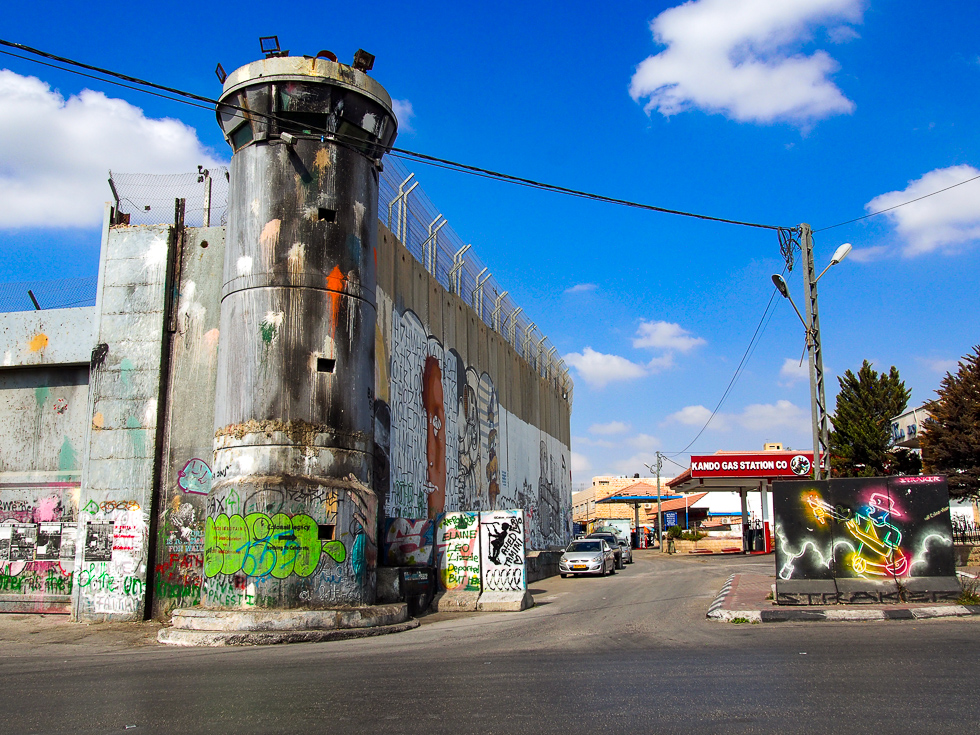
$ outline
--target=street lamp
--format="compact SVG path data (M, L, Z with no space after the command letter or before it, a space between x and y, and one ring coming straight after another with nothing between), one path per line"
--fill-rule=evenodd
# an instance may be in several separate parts
M656 466L655 468L649 464L644 463L644 465L651 473L656 475L657 485L657 540L662 554L664 550L663 543L663 531L662 526L661 491L660 474L662 467L662 456L659 450L656 453Z
M802 315L790 296L788 287L782 276L777 274L772 276L772 282L783 297L788 300L797 314L806 331L806 342L809 360L811 403L811 416L813 443L813 479L820 480L824 475L821 466L821 459L826 458L829 476L829 429L825 395L823 366L817 300L817 282L830 267L841 262L852 249L851 244L846 243L837 248L829 264L820 274L815 276L813 256L812 230L807 223L799 226L801 251L803 255L806 296L806 319Z

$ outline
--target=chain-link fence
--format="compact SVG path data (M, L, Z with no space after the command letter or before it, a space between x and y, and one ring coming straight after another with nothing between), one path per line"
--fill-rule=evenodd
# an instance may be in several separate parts
M552 382L571 404L573 385L564 362L548 339L499 284L489 268L449 225L425 193L412 173L397 159L386 157L379 188L379 218L438 282L471 306L485 323L504 337L542 377ZM185 198L185 224L189 226L226 225L229 173L226 167L213 167L196 173L173 175L122 174L110 172L109 184L119 212L130 215L130 225L161 224L174 222L174 200Z
M0 283L0 312L27 311L41 309L50 309L89 306L95 306L97 289L97 276L87 277Z
M542 377L554 382L559 391L571 402L573 385L563 361L552 344L495 279L490 269L457 234L427 196L415 177L398 159L387 156L379 187L379 217L417 260L449 291L456 294L472 307L487 325L502 335Z
M119 212L129 216L129 225L165 224L174 222L175 200L179 198L185 199L185 225L190 227L213 226L223 226L227 224L227 208L229 173L227 167L214 167L207 169L200 167L197 173L159 175L109 172L109 186Z

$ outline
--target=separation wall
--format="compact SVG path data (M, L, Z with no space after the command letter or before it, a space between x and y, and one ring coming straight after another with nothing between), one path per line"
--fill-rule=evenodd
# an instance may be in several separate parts
M508 341L489 326L457 295L449 292L379 222L376 362L374 490L379 494L386 518L436 519L443 512L524 509L526 520L528 550L564 545L571 536L570 407L557 381L542 376L515 351Z
M95 311L92 307L9 313L0 325L0 501L0 612L69 613L74 580L76 526L87 420L88 369Z

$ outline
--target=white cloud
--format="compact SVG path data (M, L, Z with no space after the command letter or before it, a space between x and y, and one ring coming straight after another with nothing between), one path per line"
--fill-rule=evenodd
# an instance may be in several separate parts
M883 258L888 254L889 247L885 246L873 246L864 248L856 248L852 250L848 257L852 261L864 263L874 262Z
M679 324L662 321L641 321L637 331L637 336L633 341L633 346L637 348L660 348L686 352L695 347L707 343L704 339L692 336L689 331L682 328Z
M571 461L571 471L576 473L581 472L586 472L591 471L592 467L591 463L586 456L573 451L570 453Z
M597 289L597 284L591 283L580 283L568 288L563 292L566 294L572 294L593 291Z
M727 431L734 427L752 430L786 429L808 433L810 425L809 409L805 410L786 400L780 400L773 404L752 404L745 407L741 413L716 413L708 426L708 430ZM686 407L666 418L664 424L677 423L700 428L711 417L711 411L703 406L697 405Z
M612 449L617 447L617 444L609 440L593 439L585 437L572 437L572 446L579 447L579 446L590 447L599 447L607 449Z
M787 429L805 434L810 430L811 423L810 412L801 408L786 400L780 400L773 404L753 404L746 407L741 414L734 419L744 428L751 430Z
M630 94L636 102L647 97L646 112L656 110L667 117L693 108L720 113L741 122L767 122L786 120L805 122L853 111L854 106L829 79L839 66L825 51L819 50L808 56L791 50L810 40L811 29L829 24L831 41L845 40L847 23L860 22L863 0L796 0L790 3L771 0L692 0L659 14L650 25L655 41L667 48L640 63L630 83Z
M902 253L907 256L914 256L938 250L951 250L957 246L980 238L980 181L973 182L897 208L886 213L906 243ZM965 164L931 171L908 185L904 190L889 192L876 197L864 206L868 212L878 211L899 205L963 182L980 175L980 170Z
M678 423L689 426L695 426L699 427L705 424L711 415L711 411L705 407L700 405L688 406L675 413L671 414L665 419L664 423ZM728 425L724 414L716 414L709 428L722 431L728 430Z
M601 388L611 382L630 380L645 376L647 372L643 366L632 362L620 356L600 353L587 346L582 353L571 353L564 356L565 362L575 368L584 381L594 387Z
M827 34L830 41L836 44L843 44L860 38L859 34L852 26L845 25L829 28Z
M631 457L613 462L612 467L613 471L619 474L630 476L639 473L642 475L648 475L649 471L645 465L649 464L654 465L656 461L656 455L651 452L639 452ZM651 483L651 478L647 477L636 478L635 482L644 482ZM652 484L656 484L655 479Z
M925 365L931 371L943 375L949 372L956 373L959 363L956 359L940 359L918 358L919 362Z
M652 373L657 373L671 368L675 366L674 353L668 352L661 356L652 358L647 364L648 370Z
M409 100L405 99L404 100L392 99L392 107L398 123L398 128L400 133L408 133L415 132L411 122L415 115L412 104Z
M627 443L634 448L646 451L652 451L663 445L660 439L651 435L641 433L627 440Z
M630 424L618 421L613 421L605 424L594 424L589 427L589 432L593 434L604 435L611 435L625 433L630 429Z
M786 380L786 384L790 385L802 380L809 380L809 365L807 361L801 363L798 359L790 358L785 358L782 366L780 370L780 376Z
M0 228L96 226L102 219L104 202L112 198L106 179L109 170L144 173L182 173L195 171L198 165L220 165L211 152L198 140L196 131L178 120L147 118L141 109L123 100L105 97L104 93L88 90L66 99L42 80L0 69Z

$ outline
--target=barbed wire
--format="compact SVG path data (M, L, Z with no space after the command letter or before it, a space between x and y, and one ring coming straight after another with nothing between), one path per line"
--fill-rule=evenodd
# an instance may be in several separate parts
M42 310L76 307L94 306L96 302L98 276L24 281L0 283L0 312L35 311L38 307ZM37 305L31 299L32 293Z

